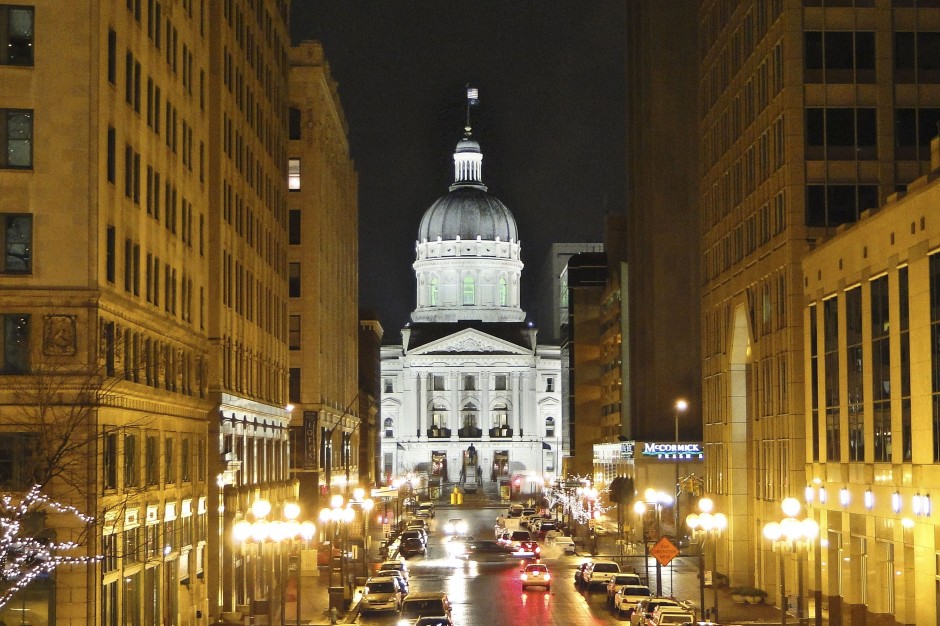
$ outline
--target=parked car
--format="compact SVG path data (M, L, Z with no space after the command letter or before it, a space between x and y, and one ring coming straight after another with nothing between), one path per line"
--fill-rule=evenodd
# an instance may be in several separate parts
M561 547L563 554L570 554L572 555L576 553L576 547L573 538L566 536L562 536L558 537L555 537L552 543L557 546Z
M551 587L551 575L546 565L539 563L526 565L520 576L522 590L524 591L529 587L544 587L550 591Z
M422 545L426 545L427 539L425 534L418 529L409 529L400 534L400 542L403 546L406 540L414 538L420 541Z
M433 616L429 617L420 617L414 626L454 626L454 623L449 616Z
M623 572L615 575L607 584L607 595L608 605L612 605L614 596L621 587L625 585L638 585L643 586L643 583L639 575L635 573Z
M381 563L378 570L395 570L400 571L407 582L409 579L408 567L404 561L400 559L390 559Z
M426 555L427 551L425 544L419 537L409 537L404 539L403 539L399 548L399 553L406 558L417 555Z
M637 608L640 602L652 596L650 589L642 585L621 585L612 600L613 609L617 611L619 616L629 619Z
M435 507L433 503L429 501L419 502L418 508L417 515L428 518L435 518Z
M647 623L653 612L658 606L665 605L679 607L678 602L669 598L659 597L652 597L637 604L637 607L630 617L631 626L646 626Z
M409 591L409 586L408 581L401 570L393 569L383 569L376 572L375 577L380 577L384 576L397 578L400 584L403 594L407 595Z
M676 610L671 610L675 607L659 607L653 614L648 623L649 626L680 625L695 623L695 618L694 614L684 609Z
M421 617L433 617L442 616L451 618L451 604L446 593L440 592L415 592L407 596L402 602L400 614L399 626L411 626L416 624Z
M403 592L397 579L390 577L372 577L367 581L360 604L361 613L383 611L399 612L403 597Z
M585 585L590 589L594 587L606 586L613 577L620 572L619 566L616 562L603 560L604 561L594 561L589 568L586 569L583 576Z

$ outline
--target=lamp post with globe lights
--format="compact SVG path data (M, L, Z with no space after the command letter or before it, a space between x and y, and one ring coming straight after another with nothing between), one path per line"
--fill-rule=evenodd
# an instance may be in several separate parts
M805 626L807 619L804 608L803 562L806 552L819 535L819 525L813 518L796 519L801 509L800 501L789 496L781 502L782 511L786 517L778 522L769 522L763 526L763 535L771 542L774 552L778 553L779 564L781 625L787 626L787 605L785 591L785 574L784 555L793 553L797 558L797 583L798 587L797 604L797 618L800 626Z
M293 554L297 541L303 541L304 547L315 536L316 528L312 521L298 521L301 510L299 504L292 502L285 503L282 512L282 519L268 520L267 518L272 509L270 502L264 499L259 499L252 502L251 513L255 521L241 520L233 526L233 540L237 543L244 545L251 542L258 543L260 554L263 560L264 543L276 543L280 548L288 546ZM286 588L288 561L279 548L279 555L282 564L280 580L280 612L281 622L285 623L286 597ZM296 565L297 605L297 620L300 621L301 596L301 580L300 561L298 553Z
M355 511L341 494L333 494L330 500L330 507L321 509L319 516L322 528L329 526L330 546L330 567L328 581L330 592L330 608L342 608L337 606L340 597L345 599L348 586L347 574L347 544L349 524L355 519ZM334 585L334 573L338 574L341 586ZM335 556L337 543L339 546L339 557ZM339 567L337 568L334 561L339 558ZM338 596L337 586L342 595Z
M662 537L661 526L661 519L662 507L673 504L672 494L650 488L644 491L644 502L637 502L634 506L634 510L642 520L642 525L644 541L644 549L647 580L649 579L649 567L648 562L650 554L649 542L651 538L650 531L654 530L653 535L657 538ZM662 567L659 560L656 560L656 569L657 595L662 595ZM651 510L655 511L655 526L651 529L645 514Z
M674 510L674 526L678 540L680 521L679 502L681 491L679 479L679 426L680 414L684 413L688 408L688 402L684 399L680 398L675 402L674 423L675 428L674 431L675 442L674 461L675 477L674 490L676 499Z
M710 617L713 621L718 619L718 587L716 574L718 566L717 553L718 537L727 527L727 517L722 513L712 513L715 503L709 498L701 498L698 504L699 513L692 513L686 516L686 523L692 532L693 536L700 539L699 568L700 590L700 601L703 620L707 613L705 605L705 573L704 569L706 540L709 536L713 539L713 568L712 572L713 604Z

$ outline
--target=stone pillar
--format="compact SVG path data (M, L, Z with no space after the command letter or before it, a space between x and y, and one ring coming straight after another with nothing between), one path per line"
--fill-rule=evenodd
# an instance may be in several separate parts
M521 438L524 434L525 416L528 409L527 405L529 388L529 373L525 371L520 374L519 412L519 427L518 431L514 433L515 437L513 438Z
M450 376L452 405L452 417L451 440L457 441L458 437L458 431L461 426L461 412L459 392L459 372L452 372Z
M429 376L427 372L421 372L418 374L419 396L419 404L417 412L418 432L419 438L423 439L427 439L427 430L429 426L427 422L428 408L428 386Z
M519 432L521 423L521 399L520 388L522 379L519 372L513 372L511 376L512 396L513 399L511 412L512 418L513 439L515 440L520 438Z
M489 395L489 389L490 373L485 371L480 374L481 395L480 420L480 424L482 431L482 440L489 440L489 429L492 428Z

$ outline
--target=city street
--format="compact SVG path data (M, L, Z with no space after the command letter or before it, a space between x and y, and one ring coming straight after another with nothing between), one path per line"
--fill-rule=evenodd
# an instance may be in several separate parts
M443 525L449 518L460 517L468 522L470 534L477 538L492 539L495 519L504 508L438 508L436 519L432 521L427 556L408 559L412 591L445 591L453 604L454 624L610 624L625 623L607 608L605 591L597 589L590 592L576 588L573 583L573 573L577 566L585 560L584 556L561 555L559 549L544 545L542 562L549 566L553 582L550 592L537 588L522 592L519 577L519 562L495 563L474 563L448 557L445 551ZM680 579L685 580L685 586L696 585L694 560L676 559L679 563L674 574L678 593ZM356 623L390 625L397 623L397 616L390 614L361 615ZM663 568L663 592L670 595L670 568ZM637 564L627 566L645 575L641 557L633 557ZM655 571L651 564L650 580L655 592Z

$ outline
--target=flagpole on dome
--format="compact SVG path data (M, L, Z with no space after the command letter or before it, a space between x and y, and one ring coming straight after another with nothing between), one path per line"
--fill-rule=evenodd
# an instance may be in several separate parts
M466 124L465 129L466 133L466 137L469 137L471 128L470 119L470 107L479 104L479 93L477 88L471 87L468 82L466 86L467 99L466 112Z

